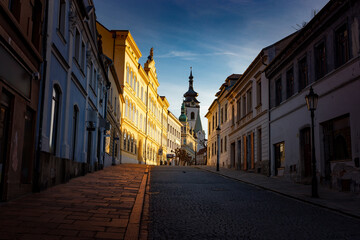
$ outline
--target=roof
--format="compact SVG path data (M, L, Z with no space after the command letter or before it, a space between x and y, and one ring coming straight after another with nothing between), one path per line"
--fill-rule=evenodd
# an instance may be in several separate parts
M202 131L203 131L203 130L200 118L200 114L198 114L196 120L195 127L194 125L194 130L195 132Z

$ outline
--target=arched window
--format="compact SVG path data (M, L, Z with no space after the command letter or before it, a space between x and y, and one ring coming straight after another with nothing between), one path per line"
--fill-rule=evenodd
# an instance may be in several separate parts
M130 135L128 135L127 138L127 151L130 151Z
M58 85L54 85L53 89L52 100L51 113L50 132L50 143L49 143L51 154L52 152L55 156L56 155L56 151L58 135L59 119L60 96L61 94L60 89Z
M130 72L129 71L129 67L127 67L127 73L126 78L126 82L129 83L129 78Z
M133 152L133 144L134 140L132 135L131 140L131 145L130 152Z
M73 127L72 131L73 135L72 154L72 160L75 160L76 147L77 139L78 125L78 121L79 109L77 105L74 105L73 114Z
M191 120L195 119L195 113L193 112L191 112Z
M123 149L126 150L127 136L125 131L124 133L124 138Z

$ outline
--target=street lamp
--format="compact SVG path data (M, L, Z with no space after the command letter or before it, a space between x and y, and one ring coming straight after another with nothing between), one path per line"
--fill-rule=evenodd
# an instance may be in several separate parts
M220 129L221 131L219 124L217 128L216 127L217 139L217 146L218 144L217 153L217 158L216 171L219 171L219 167L220 155Z
M194 157L195 162L194 165L196 165L196 161L197 149L197 136L195 132L194 136L195 142L195 147L194 145L195 151L195 159Z
M312 138L312 166L312 197L314 198L318 198L318 185L316 175L316 164L315 151L314 132L314 111L316 110L318 101L318 95L314 92L312 87L310 87L310 89L309 94L305 96L307 107L310 112L311 110L311 120L312 128L311 126Z

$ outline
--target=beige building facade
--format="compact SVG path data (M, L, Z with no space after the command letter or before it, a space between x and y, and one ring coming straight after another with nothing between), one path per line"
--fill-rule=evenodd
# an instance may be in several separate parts
M165 97L158 96L157 90L159 86L153 54L153 49L151 49L147 60L143 68L139 62L139 60L142 55L130 32L126 30L109 30L99 23L97 23L97 29L102 38L103 48L103 52L113 60L116 72L117 72L120 85L123 89L123 96L124 100L123 107L123 113L121 116L121 159L122 163L140 163L154 165L159 165L161 160L166 159L167 125L167 108L170 106Z
M174 114L169 111L168 110L167 129L167 164L171 163L172 165L176 165L176 159L174 159L175 155L175 149L180 148L181 148L181 131L182 123L176 118Z

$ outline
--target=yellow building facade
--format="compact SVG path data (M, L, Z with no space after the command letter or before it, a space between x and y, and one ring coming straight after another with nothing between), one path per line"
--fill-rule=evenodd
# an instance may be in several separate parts
M147 60L143 68L139 62L139 60L142 55L129 30L109 30L99 23L97 23L97 31L102 37L102 42L103 52L112 59L118 76L118 79L123 90L122 94L124 99L121 116L121 163L140 163L152 165L159 165L162 160L166 159L167 125L167 111L169 104L165 97L158 95L157 90L159 86L153 54L153 49L151 49Z

